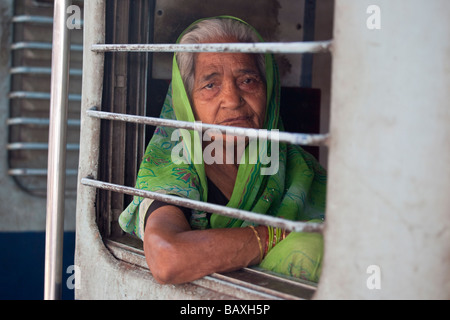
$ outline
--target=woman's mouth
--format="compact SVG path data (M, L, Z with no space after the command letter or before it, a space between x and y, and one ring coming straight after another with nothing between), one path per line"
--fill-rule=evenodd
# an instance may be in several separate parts
M247 124L247 126L250 122L250 117L248 116L238 116L240 117L229 118L225 120L220 122L219 124L224 125L233 126L237 126L241 124Z

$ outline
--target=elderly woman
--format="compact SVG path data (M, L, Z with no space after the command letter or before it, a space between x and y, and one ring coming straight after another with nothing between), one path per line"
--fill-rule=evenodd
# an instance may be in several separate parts
M309 233L293 233L215 214L193 210L149 199L135 197L133 201L120 216L119 223L124 230L143 239L146 261L157 282L174 284L191 281L215 272L224 272L257 265L264 269L299 278L317 281L320 273L323 248L321 235ZM185 157L189 160L193 159L193 143L188 143L191 137L185 135L178 141L173 141L174 129L158 127L148 146L138 174L137 188L226 206L293 220L322 221L324 217L326 182L326 175L323 169L313 157L297 146L279 144L278 171L272 175L260 174L264 166L260 161L237 161L236 152L237 139L224 137L223 154L232 153L234 161L209 161L174 163L172 150L181 143L186 147ZM279 82L277 69L272 55L235 53L177 53L174 58L172 80L161 114L163 118L247 128L274 130L283 128L279 113ZM258 42L263 40L253 28L241 20L231 17L218 17L198 21L189 27L179 38L178 43L203 43ZM203 149L207 148L212 139L202 141ZM234 149L227 146L235 143Z

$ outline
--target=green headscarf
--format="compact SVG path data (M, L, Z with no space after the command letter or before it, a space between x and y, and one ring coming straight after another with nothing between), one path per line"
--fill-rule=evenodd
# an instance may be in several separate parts
M306 221L324 219L326 187L326 173L315 158L298 146L279 143L279 170L273 175L261 175L261 169L265 166L259 161L255 164L250 163L248 153L239 166L235 186L227 206L288 219ZM180 143L184 143L190 159L194 159L194 145L200 143L197 131L183 132L182 141L172 141L172 135L176 129L158 126L147 148L138 173L136 188L173 195L205 202L208 200L208 188L203 160L200 164L188 163L174 164L171 159L172 149ZM176 59L174 54L173 62L172 79L161 113L161 118L195 122L195 118L182 80ZM279 115L280 85L277 67L272 54L265 54L267 101L266 115L264 129L271 130L275 129L284 130ZM138 209L144 198L135 197L119 218L119 223L122 229L143 239L144 233L144 213ZM241 227L253 224L250 222L213 214L208 221L206 212L192 211L190 226L195 229ZM280 263L273 263L274 259L270 259L271 263L267 264L265 268L279 272ZM309 275L304 278L317 281L318 263L315 258L314 276ZM270 140L259 146L260 154L270 149ZM226 19L234 19L246 24L243 20L232 17L223 16L215 18ZM275 255L278 246L282 247L280 242L269 254L265 260L271 255ZM287 247L289 237L299 237L292 232L284 241ZM322 253L314 249L313 255ZM282 272L294 276L293 272ZM302 237L311 238L309 234ZM306 242L302 240L301 247Z

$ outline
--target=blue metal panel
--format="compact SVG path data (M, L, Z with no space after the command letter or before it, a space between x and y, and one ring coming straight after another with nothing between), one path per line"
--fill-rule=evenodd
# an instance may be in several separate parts
M45 232L0 232L0 300L42 300L44 295L44 268L45 246ZM75 236L75 232L64 232L64 239L63 266L63 283L62 300L74 300L74 290L70 290L66 285L66 281L72 274L66 273L67 267L74 264Z

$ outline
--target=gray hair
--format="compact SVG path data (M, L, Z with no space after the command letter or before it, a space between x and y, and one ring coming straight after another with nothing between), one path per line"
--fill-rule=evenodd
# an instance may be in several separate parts
M231 19L207 19L196 24L181 37L180 44L192 44L205 43L227 39L236 39L236 42L261 42L255 31L249 26L237 20ZM195 57L195 53L187 52L177 52L176 55L178 65L180 72L187 94L190 100L194 84ZM255 54L257 65L261 76L265 81L265 59L264 54Z

